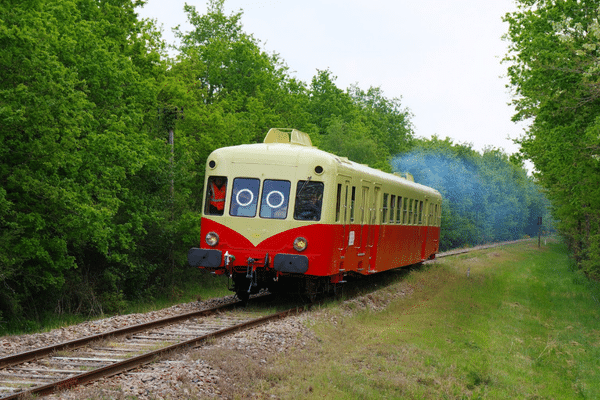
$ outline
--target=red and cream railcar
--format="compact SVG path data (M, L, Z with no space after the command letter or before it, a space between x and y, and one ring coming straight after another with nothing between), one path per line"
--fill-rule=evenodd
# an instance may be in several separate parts
M241 145L215 150L207 159L205 183L206 191L202 221L200 247L189 249L188 258L190 265L221 274L227 274L233 282L233 289L242 300L264 288L271 290L299 290L313 295L336 287L349 274L367 275L432 259L438 250L441 218L441 194L434 189L414 183L411 177L385 173L320 150L312 146L309 136L296 130L287 131L271 128L262 144Z

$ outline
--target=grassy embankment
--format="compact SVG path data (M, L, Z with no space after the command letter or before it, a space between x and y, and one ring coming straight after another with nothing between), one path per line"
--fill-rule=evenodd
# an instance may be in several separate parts
M600 398L600 286L589 282L572 268L564 246L552 243L538 251L537 244L527 243L444 259L415 271L382 291L368 296L375 301L386 293L402 290L411 294L397 299L380 312L354 310L349 317L347 307L328 307L311 324L317 338L312 349L292 352L285 359L273 357L268 368L254 375L258 378L248 390L288 398L455 398L531 399L536 398L568 399L579 398Z

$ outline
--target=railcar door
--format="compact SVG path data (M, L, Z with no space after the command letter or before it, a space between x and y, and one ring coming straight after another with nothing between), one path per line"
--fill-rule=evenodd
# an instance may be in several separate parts
M370 206L370 201L369 197L370 193L370 186L362 186L359 215L360 229L359 233L358 246L358 253L359 257L364 255L366 251L367 243L367 238L369 226L370 216L369 208ZM364 184L369 182L363 182Z
M377 240L376 235L377 234L376 230L377 218L379 208L378 204L381 190L381 187L375 183L373 195L371 198L371 206L369 209L369 229L367 243L367 248L373 248L376 241Z
M350 227L349 222L350 214L349 216L350 209L349 199L350 183L349 179L345 179L341 187L340 200L341 205L340 216L340 221L343 227L343 233L340 251L341 251L341 258L344 259L346 253L349 246L352 246L354 241L354 235L350 233Z
M420 228L422 232L421 237L422 244L421 255L421 259L424 260L427 258L427 248L429 244L430 240L429 235L430 228L429 228L431 220L430 213L430 207L428 198L426 197L424 203L422 219L422 224L421 228Z
M349 217L349 201L350 181L350 177L344 176L338 176L336 210L336 221L339 225L341 229L341 235L337 242L337 249L339 257L339 271L343 273L346 269L345 260L348 248L352 243L354 234L350 232Z
M367 247L369 255L368 266L368 272L371 273L376 272L376 267L375 263L377 255L377 242L379 234L378 218L381 193L381 185L376 183L374 185L373 196L371 197L371 201L369 225L369 230L367 242Z
M356 218L354 222L354 226L356 233L354 248L356 252L356 271L362 274L368 266L368 261L369 249L367 248L368 242L369 223L370 213L369 214L370 200L369 198L370 192L369 182L363 180L360 189L360 196L356 206Z

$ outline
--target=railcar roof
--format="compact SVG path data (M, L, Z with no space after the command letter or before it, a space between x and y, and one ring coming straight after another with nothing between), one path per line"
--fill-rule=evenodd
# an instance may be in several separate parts
M400 176L388 173L351 161L344 157L337 156L314 147L292 143L258 143L256 144L245 144L217 149L214 153L235 163L261 164L270 165L295 166L306 164L320 164L324 167L335 166L337 171L344 170L351 172L355 172L372 177L375 181L397 183L429 194L433 196L441 196L437 190L411 181Z

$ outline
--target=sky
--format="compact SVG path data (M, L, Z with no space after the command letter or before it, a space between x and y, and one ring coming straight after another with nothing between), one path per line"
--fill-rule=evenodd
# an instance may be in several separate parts
M336 78L335 84L343 90L355 83L363 90L379 86L387 98L400 98L402 106L411 111L416 136L430 138L433 134L441 138L449 137L456 143L469 143L478 151L491 146L502 149L511 155L519 150L512 140L523 135L525 125L510 121L515 109L509 105L512 97L507 85L506 65L500 64L509 44L501 39L509 26L501 20L505 14L516 9L513 0L306 0L299 1L281 0L260 1L241 0L225 0L226 15L242 10L243 30L260 41L265 51L278 53L290 69L291 75L309 84L317 70L329 69ZM183 10L184 0L150 0L138 13L140 17L156 19L163 27L163 36L168 43L176 42L171 30L176 24L186 31L191 29ZM207 0L186 0L203 14L207 9Z

